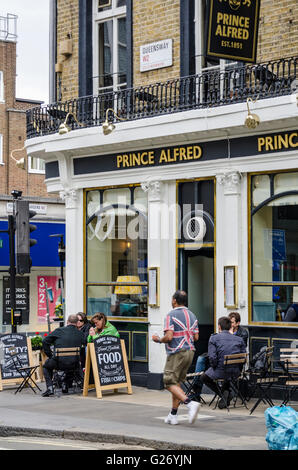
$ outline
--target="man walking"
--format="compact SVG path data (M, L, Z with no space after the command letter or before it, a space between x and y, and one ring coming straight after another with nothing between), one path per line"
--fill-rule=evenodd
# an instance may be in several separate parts
M81 347L83 343L83 335L81 331L77 329L77 315L69 315L67 322L67 326L56 329L43 339L43 349L48 358L44 363L43 368L47 389L42 395L44 397L48 397L54 395L52 378L54 369L57 369L58 365L57 360L51 349L52 344L56 348ZM75 366L75 358L71 356L69 357L61 358L59 362L60 367L62 366L66 371L65 381L62 385L62 393L68 393L68 379L72 379L72 372Z
M170 311L165 320L164 335L161 339L157 334L152 336L153 341L159 343L165 343L167 358L164 370L163 380L165 387L169 390L172 395L172 409L165 421L165 423L174 425L178 424L178 420L177 413L180 403L185 404L188 408L189 423L193 423L197 416L199 410L200 404L187 398L181 387L181 383L185 380L187 372L192 362L194 354L194 341L197 341L199 337L198 323L194 314L186 307L187 301L187 294L183 291L176 291L172 298L172 304L173 310Z

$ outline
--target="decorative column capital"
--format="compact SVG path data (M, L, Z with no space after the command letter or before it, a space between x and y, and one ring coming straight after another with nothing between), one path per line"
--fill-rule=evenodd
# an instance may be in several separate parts
M149 194L148 195L148 200L151 201L160 201L162 196L162 191L163 183L160 181L154 181L149 178L145 182L141 183L141 186L144 192Z
M75 209L77 206L78 194L76 189L72 188L65 188L64 190L59 193L61 199L65 201L65 208L68 209Z
M219 184L224 186L224 193L225 195L232 194L239 194L240 192L240 185L242 176L240 172L236 170L225 170L217 175L216 174L216 179Z

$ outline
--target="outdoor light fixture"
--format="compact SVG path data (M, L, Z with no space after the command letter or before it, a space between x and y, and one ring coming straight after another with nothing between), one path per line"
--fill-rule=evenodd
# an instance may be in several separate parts
M108 135L109 134L115 129L115 125L111 122L109 124L108 117L108 113L111 111L116 117L118 119L122 121L126 120L124 119L119 117L116 113L112 108L108 108L106 111L106 119L104 123L102 125L104 135Z
M70 125L69 127L67 124L67 120L68 122L69 117L71 117L76 121L79 126L83 126L82 125L77 119L75 114L70 112L69 111L66 115L64 122L59 126L59 134L62 135L66 134L71 131Z
M248 114L245 120L245 123L244 123L247 128L254 129L259 125L260 121L259 115L251 113L249 107L249 102L255 103L257 100L257 99L254 101L250 98L247 99L247 104Z
M23 157L18 160L13 157L13 153L16 151L20 151L24 150L24 147L20 149L16 149L11 152L10 157L16 162L16 166L19 168L24 169L26 168L25 158Z

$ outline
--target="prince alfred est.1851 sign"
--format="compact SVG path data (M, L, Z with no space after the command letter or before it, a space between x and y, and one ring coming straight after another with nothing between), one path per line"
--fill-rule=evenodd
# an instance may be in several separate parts
M247 62L256 63L256 58L260 0L210 0L209 5L209 15L207 41L207 56L211 56Z

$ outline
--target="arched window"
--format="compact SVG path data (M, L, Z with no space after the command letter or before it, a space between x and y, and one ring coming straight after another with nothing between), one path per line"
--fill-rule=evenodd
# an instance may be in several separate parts
M290 305L297 302L298 307L298 181L298 172L284 172L253 175L251 179L251 280L251 318L252 322L268 323L279 322L283 324L298 320L298 313L296 318L287 316L287 310Z

